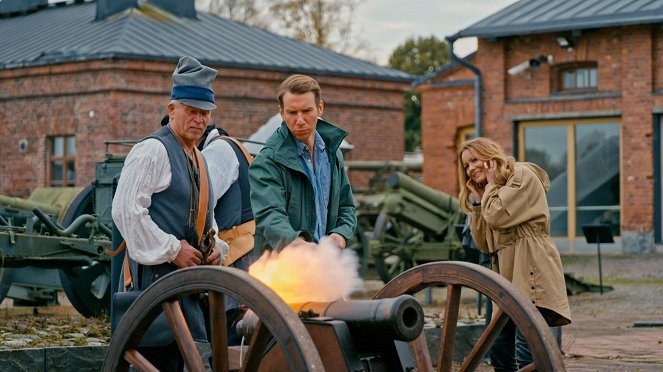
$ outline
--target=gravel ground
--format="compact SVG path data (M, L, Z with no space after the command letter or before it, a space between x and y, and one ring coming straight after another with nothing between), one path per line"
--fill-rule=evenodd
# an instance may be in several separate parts
M600 293L587 292L569 297L572 312L573 324L563 328L562 345L567 371L663 371L663 327L635 327L636 322L663 324L663 253L649 256L602 255L602 271L603 285L614 288ZM27 307L11 307L11 300L5 300L0 308L0 349L55 346L107 345L110 339L108 318L87 319L80 316L62 297L61 306L31 308ZM576 255L563 257L565 271L586 282L594 284L600 283L597 256ZM476 315L476 294L463 292L462 317L467 322L481 322L482 318ZM382 284L377 281L367 281L363 292L356 297L370 297ZM441 317L434 306L426 306L427 322L438 323ZM432 294L433 304L437 298L444 298L443 289L437 289ZM490 366L482 366L479 371L490 371ZM419 299L424 301L424 294L418 294Z

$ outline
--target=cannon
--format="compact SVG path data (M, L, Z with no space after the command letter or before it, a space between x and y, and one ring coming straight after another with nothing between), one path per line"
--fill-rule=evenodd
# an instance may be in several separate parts
M110 230L107 226L98 224L93 211L91 186L84 188L39 188L33 191L28 199L0 196L0 253L4 260L0 272L0 300L7 296L14 298L15 304L46 305L57 303L56 290L62 289L76 309L85 316L94 316L107 312L110 293L108 286L110 279L110 262L104 251L110 247Z
M421 263L445 260L464 260L466 256L453 227L464 222L465 216L461 210L457 199L424 184L406 173L421 170L421 164L398 162L346 162L349 171L369 171L374 172L367 188L354 188L357 211L358 227L351 248L356 250L362 262L362 269L365 273L369 265L374 265L378 275L386 283L398 274Z
M358 371L363 370L387 370L387 366L394 370L408 370L414 368L414 360L402 342L412 342L422 331L424 323L424 316L422 308L415 298L409 295L402 295L397 297L377 300L365 300L322 302L311 302L300 304L289 304L290 308L299 316L312 339L326 369ZM264 355L263 363L268 370L279 370L287 367L287 363L281 350L276 347L269 349ZM253 312L248 312L236 326L238 334L251 339L259 320Z
M132 366L142 370L155 370L137 349L150 324L163 312L188 370L243 371L399 371L409 370L426 371L476 370L502 327L511 319L527 341L533 356L533 365L526 366L524 370L565 371L562 355L549 328L536 308L506 279L479 265L454 260L420 265L400 274L386 285L370 300L352 300L327 303L287 304L271 289L245 272L225 267L200 266L178 270L163 277L143 292L129 308L113 333L102 371L126 371ZM472 340L471 350L461 362L453 362L462 291L479 292L493 301L495 311L491 321L477 340ZM195 293L208 297L210 340L208 348L200 347L194 341L181 309L179 299ZM422 310L416 300L422 290L433 287L446 291L446 300L440 303L444 315L435 347L429 347L429 340L421 328ZM255 315L246 327L249 340L241 346L227 346L225 301L229 296L236 299Z

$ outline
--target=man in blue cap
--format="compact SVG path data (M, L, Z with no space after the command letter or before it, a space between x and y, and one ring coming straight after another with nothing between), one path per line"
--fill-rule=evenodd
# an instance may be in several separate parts
M143 290L159 278L177 269L204 264L219 265L224 261L228 250L227 244L215 236L216 244L205 257L200 251L201 225L204 220L203 233L212 228L218 230L213 214L214 208L211 196L204 202L206 195L211 195L211 186L207 180L206 163L196 146L210 121L211 111L216 108L212 87L217 71L188 56L180 59L173 75L173 86L168 109L169 123L142 140L132 148L125 161L113 201L112 212L114 222L126 242L132 290ZM159 370L183 370L182 358L172 336L167 344L151 344L151 340L142 340L140 351ZM182 299L182 308L194 340L201 342L207 342L203 312L195 295Z

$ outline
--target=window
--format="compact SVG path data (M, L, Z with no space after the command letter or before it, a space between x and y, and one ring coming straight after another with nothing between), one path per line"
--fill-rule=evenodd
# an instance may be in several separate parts
M457 138L456 142L460 147L460 144L467 140L469 140L477 137L475 133L475 126L473 125L469 125L458 128L457 133Z
M542 167L548 174L551 184L548 194L552 236L574 238L583 236L582 225L589 224L607 224L611 226L613 235L620 236L620 125L617 119L613 120L591 120L566 122L524 123L520 126L520 160L531 161Z
M579 92L596 91L598 86L598 73L596 62L585 62L581 63L570 63L558 65L555 69L556 73L555 81L553 83L553 90L559 92Z
M71 186L75 186L75 151L76 149L74 136L57 136L50 138L49 165L49 185L54 187Z

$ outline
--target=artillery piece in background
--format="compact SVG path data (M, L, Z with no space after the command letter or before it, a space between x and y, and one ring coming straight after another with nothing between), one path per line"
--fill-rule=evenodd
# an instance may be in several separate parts
M370 264L374 265L379 277L386 283L401 272L423 263L450 260L464 260L466 255L454 230L454 225L464 223L465 215L460 209L458 200L440 191L427 186L407 174L421 169L421 163L347 161L349 171L368 171L373 172L368 188L354 188L358 225L355 240L351 247L357 251L362 263L362 274L366 273Z
M99 223L94 215L92 185L85 188L41 188L34 190L28 199L0 196L0 253L2 260L0 267L0 301L7 296L14 298L16 304L35 305L57 304L56 290L62 289L74 307L83 315L89 317L107 312L110 299L110 261L104 252L110 247L111 229Z
M0 253L3 260L0 270L0 301L6 296L14 298L16 304L37 305L49 305L57 303L56 290L61 288L75 309L85 317L109 314L111 292L111 257L106 253L112 246L112 220L111 209L113 195L126 154L116 154L109 152L109 146L119 145L127 149L136 141L107 141L105 160L96 164L96 180L84 188L38 188L26 199L11 197L0 197Z

